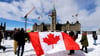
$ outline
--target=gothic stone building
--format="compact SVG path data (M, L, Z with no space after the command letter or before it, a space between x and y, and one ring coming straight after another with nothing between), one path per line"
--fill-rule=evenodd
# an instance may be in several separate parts
M3 24L1 21L0 30L1 30L5 31L6 27L6 23Z
M52 15L51 16L52 20L52 24L47 24L41 23L39 26L36 22L33 26L33 31L80 31L81 25L79 22L79 21L74 22L76 23L69 23L69 21L68 21L64 24L60 24L56 23L56 12L55 7L52 11Z

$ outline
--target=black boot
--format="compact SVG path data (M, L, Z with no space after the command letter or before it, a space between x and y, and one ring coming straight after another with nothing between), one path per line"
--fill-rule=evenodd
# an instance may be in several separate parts
M72 53L67 54L70 55L72 55Z
M82 51L83 51L83 49L79 49Z
M70 53L67 55L72 55L73 54L73 50L70 50Z
M83 51L84 46L82 46L82 49L79 50Z
M88 53L86 50L85 53Z
M17 53L17 51L13 53L16 55Z
M6 49L6 48L4 46L3 51L4 53Z
M85 53L88 53L87 48L86 46L85 49Z

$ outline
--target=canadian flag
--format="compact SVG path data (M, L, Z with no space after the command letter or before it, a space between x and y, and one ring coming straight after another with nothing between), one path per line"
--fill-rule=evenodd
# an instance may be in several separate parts
M28 32L30 39L30 40L32 44L32 46L33 46L35 51L37 55L38 56L40 56L44 54L49 54L59 52L65 50L79 50L80 48L78 44L67 34L63 32L30 32L29 34Z

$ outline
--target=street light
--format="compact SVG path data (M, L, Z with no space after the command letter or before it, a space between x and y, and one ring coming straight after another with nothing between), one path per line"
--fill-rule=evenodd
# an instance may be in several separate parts
M25 20L25 32L27 29L27 16L32 12L35 7L34 7L24 16Z
M27 29L27 15L24 16L25 20L25 32Z

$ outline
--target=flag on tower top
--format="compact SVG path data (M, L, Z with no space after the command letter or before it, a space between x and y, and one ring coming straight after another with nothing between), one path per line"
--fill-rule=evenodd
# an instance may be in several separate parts
M52 16L52 11L49 11L48 16Z

